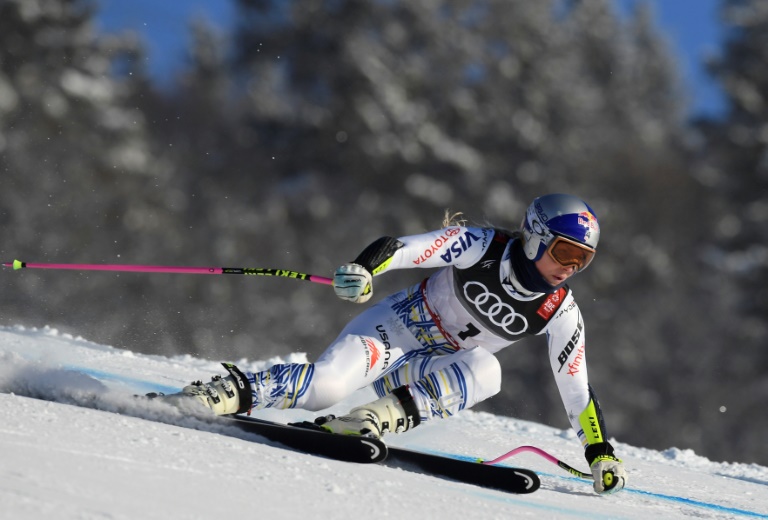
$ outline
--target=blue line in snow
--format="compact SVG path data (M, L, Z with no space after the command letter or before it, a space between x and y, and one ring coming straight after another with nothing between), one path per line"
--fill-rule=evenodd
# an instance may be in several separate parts
M754 518L759 518L768 519L768 515L755 512L686 498L672 495L668 495L631 488L625 488L622 492L656 498L656 499L679 503L691 506L698 507L715 511ZM431 453L463 460L472 461L476 461L475 458L443 452L436 450L427 450ZM570 481L576 481L582 483L587 483L588 481L574 477L569 477L542 472L538 472L540 475Z
M103 381L112 381L121 382L136 387L169 394L179 392L181 388L164 385L153 382L93 369L85 367L75 366L65 366L64 369L80 372Z
M624 490L626 492L642 495L664 500L683 503L687 505L709 509L716 511L751 517L768 519L768 515L763 514L751 511L734 508L724 506L681 497L662 494L629 488Z

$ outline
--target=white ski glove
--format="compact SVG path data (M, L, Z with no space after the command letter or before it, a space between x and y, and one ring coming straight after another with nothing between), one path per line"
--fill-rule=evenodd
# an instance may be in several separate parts
M593 460L590 468L594 478L594 488L595 492L602 495L615 493L623 489L627 481L628 477L623 465L622 461L611 455L600 455Z
M356 303L365 303L372 297L372 276L367 269L360 265L353 263L349 263L338 267L334 274L333 285L336 294L339 298Z

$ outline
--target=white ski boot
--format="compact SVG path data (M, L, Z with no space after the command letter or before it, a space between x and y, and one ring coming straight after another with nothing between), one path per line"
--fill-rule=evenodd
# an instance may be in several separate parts
M165 397L171 401L175 397L194 397L202 404L213 411L217 415L227 415L243 413L251 409L253 401L250 385L248 379L235 365L227 363L221 363L230 373L228 377L214 376L210 383L194 382L183 388L181 393Z
M420 422L420 414L409 388L405 385L396 389L390 394L370 403L354 408L346 415L338 417L331 415L319 418L315 422L321 428L332 433L348 435L358 435L376 438L380 438L385 432L401 433L417 426Z

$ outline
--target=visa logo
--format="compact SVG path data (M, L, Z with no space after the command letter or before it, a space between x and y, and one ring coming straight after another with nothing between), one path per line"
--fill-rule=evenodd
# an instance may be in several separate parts
M482 239L469 231L467 231L454 242L446 252L445 254L440 255L440 258L447 263L451 263L452 261L457 259L474 243Z

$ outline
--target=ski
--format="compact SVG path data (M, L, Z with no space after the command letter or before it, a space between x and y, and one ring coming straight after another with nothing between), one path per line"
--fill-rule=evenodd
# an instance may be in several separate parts
M310 423L283 424L245 416L229 416L224 418L245 431L257 434L288 447L308 454L322 456L340 461L359 463L381 463L386 466L404 469L414 469L425 474L488 488L519 494L532 493L540 487L539 476L531 470L513 467L484 465L479 462L458 459L447 456L432 454L384 445L381 440L363 437L333 434L321 430Z
M308 421L287 424L241 415L228 415L215 418L216 422L233 425L246 432L258 435L288 448L311 455L352 463L381 463L387 466L420 472L425 474L492 489L519 494L532 493L540 487L539 476L531 470L514 467L482 464L480 460L461 459L448 455L433 454L389 446L379 439L367 437L331 433ZM170 403L178 402L179 394L165 395L152 393L144 396L151 399L160 398Z
M245 415L224 415L212 417L214 423L237 426L240 430L258 435L287 447L307 454L320 456L345 462L364 463L375 463L383 461L387 455L387 446L380 440L366 437L342 435L331 433L310 422L286 424L252 417ZM196 397L180 393L166 394L152 392L136 398L155 399L179 407L191 402L195 407Z
M463 460L443 455L432 454L384 445L383 441L373 438L333 434L321 430L310 423L283 424L244 416L228 416L223 419L250 433L254 433L285 446L308 454L321 456L341 461L359 463L381 463L389 467L395 467L407 470L412 469L427 474L477 486L519 494L532 493L540 487L539 476L531 470L506 466L484 465L477 461Z
M364 437L341 435L327 432L315 427L310 423L288 424L283 424L245 416L227 416L220 418L247 432L256 434L285 446L308 454L321 456L341 461L359 463L377 463L386 459L388 452L388 448L381 440Z
M540 487L540 479L534 471L527 469L506 466L484 465L479 461L463 460L444 455L431 454L407 449L388 446L388 454L383 464L392 467L398 467L404 469L414 468L418 471L428 474L482 487L504 491L517 494L525 494L535 492Z

